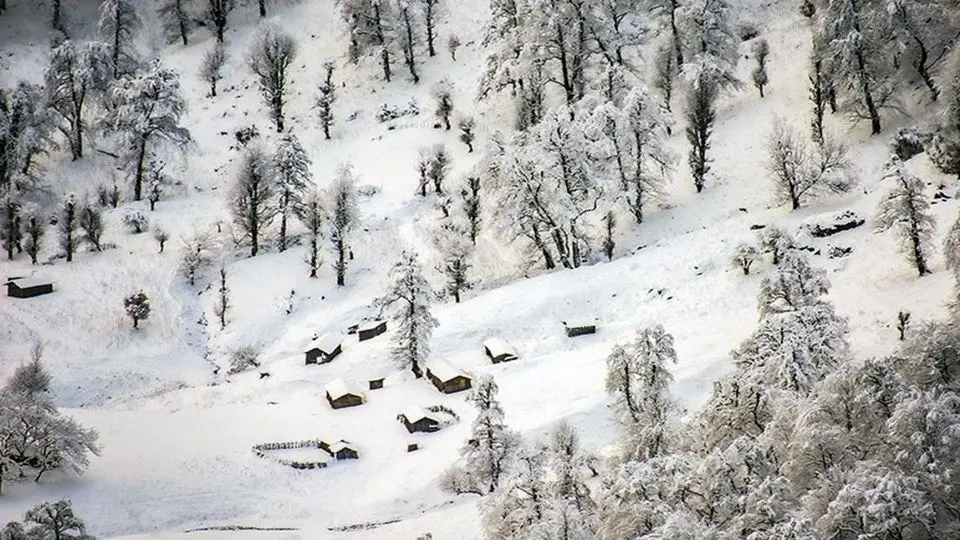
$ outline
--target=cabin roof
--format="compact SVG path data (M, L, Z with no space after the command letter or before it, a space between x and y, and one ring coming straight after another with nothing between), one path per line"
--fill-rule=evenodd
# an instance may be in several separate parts
M358 325L358 331L362 331L371 330L379 326L385 322L382 320L375 320L362 322Z
M336 348L341 346L343 341L342 337L336 333L327 333L317 338L313 343L314 347L324 353L329 354L333 353Z
M447 382L459 377L466 377L464 374L452 366L442 361L434 361L429 364L428 368L432 374L442 382Z
M497 357L506 355L517 356L517 353L513 346L501 338L493 337L484 341L483 345L493 356Z
M346 382L341 377L332 381L326 385L325 389L331 400L336 400L347 395L360 395L360 393L356 391L352 391Z
M584 319L575 319L571 320L563 321L563 325L568 328L579 328L595 326L597 324L596 320Z
M407 422L411 423L415 423L423 419L428 419L435 420L422 408L418 406L412 406L404 409L401 414L405 417Z

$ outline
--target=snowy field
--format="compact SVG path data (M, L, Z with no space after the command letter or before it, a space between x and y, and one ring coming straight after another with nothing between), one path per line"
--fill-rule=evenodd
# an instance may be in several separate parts
M413 538L428 531L438 540L481 538L476 497L444 494L436 482L464 445L474 413L464 393L442 395L429 382L396 373L388 359L392 332L365 342L346 335L342 354L329 364L305 366L303 354L318 335L338 332L374 313L370 303L383 292L387 270L405 248L415 250L433 267L425 230L435 210L415 196L417 149L442 140L453 153L452 179L468 173L478 160L449 132L432 129L430 87L443 77L455 82L455 108L477 115L480 146L496 112L473 101L484 54L479 44L487 3L472 0L445 18L439 34L459 33L464 44L454 63L445 52L423 64L422 82L415 86L402 77L385 87L374 64L347 67L335 0L315 0L276 11L273 18L299 40L288 124L308 148L317 182L326 186L341 163L351 162L361 185L377 186L379 192L361 200L362 225L354 239L346 287L337 288L329 261L311 281L300 248L227 261L233 306L226 329L220 331L213 309L217 284L210 279L191 289L176 272L180 238L230 222L223 194L240 159L231 133L254 122L268 141L275 137L242 59L258 20L245 9L228 30L228 72L217 98L205 97L206 85L194 74L213 37L199 29L189 45L158 49L163 64L180 69L190 108L186 121L196 140L178 191L160 201L150 220L170 232L171 239L162 255L149 234L131 235L119 223L121 211L108 211L105 241L117 247L40 268L57 283L57 293L28 300L0 298L0 380L27 358L32 340L42 339L59 407L99 433L103 451L82 477L58 477L8 486L0 501L0 524L18 517L40 501L67 497L98 537L145 540L234 538L244 540ZM859 185L852 193L793 212L775 205L764 164L765 144L774 116L781 115L805 127L808 30L792 2L749 1L772 49L770 86L763 101L748 87L723 100L714 144L714 171L705 193L695 195L685 162L676 170L665 206L650 213L644 224L622 229L614 261L522 278L515 269L516 255L487 233L480 241L478 269L488 278L458 303L439 304L432 311L440 323L431 341L432 355L472 375L494 375L509 425L534 441L561 419L569 419L591 451L605 456L615 434L604 389L605 359L613 344L630 339L639 326L660 322L676 339L675 393L691 412L705 402L713 380L730 368L729 351L756 326L756 286L771 266L764 261L747 277L729 264L734 245L756 237L751 225L782 225L819 252L812 261L828 270L836 310L851 321L853 348L860 357L886 354L895 347L897 306L908 307L917 319L940 314L951 282L939 257L933 260L934 274L919 280L899 255L892 235L876 235L868 225L821 240L800 234L800 224L818 215L851 208L869 219L881 195L881 170L894 120L879 138L832 117L828 127L850 143ZM39 79L44 61L45 24L14 8L0 19L0 80ZM252 454L254 444L315 439L356 443L361 458L314 470L295 470ZM110 158L98 154L72 164L66 154L55 154L49 180L58 193L116 173ZM342 83L333 141L324 141L310 106L326 60L335 60ZM449 406L462 420L431 434L409 434L395 417L408 406ZM351 382L366 395L364 405L333 411L325 400L324 385L339 377ZM151 297L154 314L134 332L122 309L122 298L141 288ZM238 375L225 375L228 352L243 344L261 347L261 367ZM415 97L426 112L382 125L373 116L381 102L404 104ZM494 365L483 355L482 341L496 335L517 348L519 361ZM932 188L945 183L951 196L957 187L922 157L908 163ZM596 335L566 338L561 320L596 319ZM955 199L933 206L942 232L958 213ZM35 270L25 259L0 262L0 275L18 275ZM288 529L271 531L183 531L230 526ZM284 459L310 459L318 450L276 451ZM837 260L826 257L830 246L853 247L852 255ZM384 389L367 390L368 380L388 375ZM670 140L679 153L686 148L681 132Z

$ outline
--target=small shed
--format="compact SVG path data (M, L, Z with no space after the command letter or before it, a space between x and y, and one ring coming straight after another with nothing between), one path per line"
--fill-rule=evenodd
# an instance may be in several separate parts
M356 447L347 441L342 440L329 445L329 452L331 456L338 460L351 459L358 459L359 456Z
M446 394L454 393L466 390L471 388L471 379L459 371L448 364L438 361L434 361L428 367L426 373L428 377L437 389Z
M53 282L41 277L33 276L35 277L19 277L9 278L6 283L7 291L7 296L18 298L29 298L51 293L55 290Z
M327 399L333 409L337 409L361 405L365 402L363 396L359 391L351 390L343 379L337 379L327 384L325 389Z
M328 333L315 340L314 347L305 352L305 364L324 364L329 362L342 352L342 339L338 334Z
M398 416L398 420L405 426L409 433L421 432L426 433L432 433L440 430L440 422L436 419L430 416L425 410L420 407L413 406L405 409Z
M369 390L383 389L385 377L375 378L369 379Z
M387 328L387 321L370 321L360 324L357 328L358 341L362 342L376 337L386 332Z
M572 337L596 333L596 326L595 322L589 321L563 321L564 328L567 336Z
M502 339L494 337L486 340L483 344L485 354L489 357L494 364L516 360L518 357L515 349L509 343Z

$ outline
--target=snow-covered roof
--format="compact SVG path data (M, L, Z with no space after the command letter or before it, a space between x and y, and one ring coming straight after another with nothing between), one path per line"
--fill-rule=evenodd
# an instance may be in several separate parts
M428 368L433 375L443 382L449 381L459 376L464 376L464 374L452 366L442 361L433 361L429 364Z
M346 448L354 449L353 445L346 441L341 440L329 445L330 452L335 453Z
M385 322L382 320L375 320L362 322L358 325L358 331L364 331L373 329Z
M347 383L341 377L332 381L326 385L325 390L329 395L331 399L335 400L347 395L360 395L359 392L351 390Z
M596 321L587 319L575 319L571 320L563 321L564 326L570 328L578 328L585 327L596 326Z
M13 278L8 281L13 282L18 286L23 289L52 284L52 280L47 279L42 276L32 276L28 277L23 277Z
M420 407L416 406L411 406L403 410L401 414L406 418L407 422L414 423L420 420L427 418L433 419L425 410Z
M517 353L513 346L501 338L493 337L484 341L483 346L495 357L503 356L507 355L512 356L517 356Z
M313 345L322 352L328 354L332 353L337 347L341 346L343 339L338 333L328 333L321 336L314 341Z

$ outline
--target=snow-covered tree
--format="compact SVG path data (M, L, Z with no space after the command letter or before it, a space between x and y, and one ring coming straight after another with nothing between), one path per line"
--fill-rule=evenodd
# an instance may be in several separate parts
M675 80L679 72L679 69L676 58L676 51L672 41L668 39L664 39L657 48L653 61L653 72L652 85L661 95L661 108L669 115L672 111L672 101L674 93L675 84ZM668 125L667 132L670 135L671 129Z
M159 253L163 254L166 242L169 240L169 233L164 229L160 227L154 227L153 232L153 238L157 241L159 249Z
M138 329L140 321L147 319L151 312L151 307L149 299L143 291L140 291L124 298L124 307L127 314L132 320L134 329Z
M238 176L233 187L231 198L231 210L234 221L241 229L251 244L250 256L258 255L261 240L265 232L277 214L277 187L268 159L258 147L250 147L245 153Z
M312 183L311 162L299 140L293 133L287 133L282 136L273 157L273 165L272 170L275 175L275 181L279 197L278 206L278 212L280 219L279 251L284 251L287 246L287 225L288 217L299 215L303 208L305 194Z
M943 172L947 174L953 174L960 178L960 72L953 79L947 90L942 108L941 129L934 136L931 142L926 149L932 162Z
M886 167L884 181L893 184L893 188L886 194L879 204L874 226L878 232L884 232L894 228L900 240L901 249L915 267L921 277L930 272L928 263L930 244L936 225L935 220L930 210L930 203L924 192L924 184L919 178L908 172L902 161L894 157Z
M460 204L462 213L467 221L468 234L471 241L475 246L480 230L482 217L481 208L481 186L479 177L469 177L460 190Z
M759 246L762 252L771 254L773 264L778 266L788 251L796 246L796 242L792 236L784 229L780 227L767 227L758 233Z
M25 522L30 526L25 531L24 539L37 540L96 540L93 536L87 534L84 522L75 515L70 500L61 500L52 503L45 502L29 510L25 516ZM19 540L15 537L10 540Z
M11 189L7 189L0 198L0 244L6 252L9 260L14 259L14 253L22 251L23 224L22 221L22 203L19 193Z
M18 367L6 384L5 391L22 394L32 397L50 392L52 376L42 362L43 354L43 343L37 340L31 350L31 358L29 362Z
M40 251L43 245L43 238L46 232L46 225L44 217L41 213L40 208L34 204L28 204L23 207L22 213L23 233L24 237L23 244L24 251L30 256L32 264L37 264Z
M118 135L122 163L132 176L134 200L141 200L150 156L161 146L183 152L193 141L190 132L181 123L186 110L186 102L181 89L178 72L155 64L152 68L135 76L123 78L112 86L109 93L111 102L110 113L104 121L105 129Z
M196 232L193 235L184 237L182 241L179 270L182 276L186 279L190 286L195 286L197 278L204 269L211 261L211 248L209 238L204 234Z
M460 478L460 484L453 487L457 493L476 493L482 495L495 492L507 474L518 443L518 436L506 426L504 412L497 398L498 387L492 376L482 376L475 380L468 398L476 410L477 415L473 422L467 443L461 450L461 463L455 466Z
M445 146L440 142L431 148L429 166L426 175L434 187L434 192L438 194L443 193L443 184L447 177L448 170L450 165L450 158Z
M219 321L221 330L225 329L227 322L227 315L231 306L229 289L227 285L227 272L225 264L221 263L218 271L219 277L219 287L217 291L217 300L214 306L214 312Z
M856 0L829 0L822 11L820 32L828 39L833 74L844 99L843 105L854 117L870 119L872 134L878 134L881 130L880 108L888 104L894 88L888 54L892 54L888 37L889 28L885 23L885 7L882 2L863 2Z
M91 103L105 87L110 75L112 66L108 47L104 43L93 42L79 46L66 39L51 51L50 63L44 74L47 102L57 118L56 126L67 139L74 161L83 157L83 141L87 125L86 117Z
M320 244L324 231L323 227L326 219L324 194L314 187L305 194L302 207L299 216L308 232L307 252L304 259L309 269L309 275L312 279L317 277L317 272L322 262Z
M797 310L805 306L814 305L822 302L822 298L829 291L830 283L823 269L810 264L809 258L802 253L791 249L781 254L776 274L762 278L758 294L758 310L762 318L768 314Z
M445 130L451 130L451 118L454 108L452 98L452 83L447 80L443 80L433 85L432 94L436 102L436 106L435 115L443 122Z
M492 540L523 540L534 538L537 528L545 517L547 495L544 474L545 453L543 448L534 448L520 447L516 452L512 474L506 476L497 490L492 493L482 507L485 538Z
M637 223L642 223L645 209L652 203L661 200L664 194L665 174L673 164L674 158L665 143L668 132L668 124L659 107L645 88L639 87L631 90L625 97L615 125L616 129L616 142L615 147L622 186L627 193L628 206Z
M84 239L91 248L97 251L102 251L101 239L105 226L103 222L102 211L88 200L78 209L77 216L77 223Z
M42 87L21 81L10 92L0 88L0 187L15 185L22 187L22 179L31 179L37 176L36 158L55 147L51 133L54 127L54 117L46 106Z
M392 50L396 41L396 30L397 22L392 3L379 0L345 0L341 5L341 15L347 26L347 31L349 38L349 46L348 55L351 61L355 63L363 56L374 56L379 58L385 81L390 82L392 75Z
M441 4L440 0L420 0L423 12L423 23L428 53L429 57L434 57L436 53L435 43L438 20L441 9Z
M704 189L707 176L710 171L710 159L708 154L712 146L711 139L716 119L715 103L717 96L717 86L708 76L700 76L692 85L688 91L686 98L686 110L685 115L687 122L685 133L687 139L691 146L688 156L688 162L693 178L694 185L698 193Z
M163 21L163 33L169 43L173 43L180 39L184 46L188 45L188 38L193 26L193 19L188 11L189 7L189 0L164 0L157 10L157 13Z
M217 84L222 78L222 69L226 62L226 55L225 48L222 42L216 42L214 46L205 53L201 62L200 77L210 85L210 95L214 97L217 96Z
M632 343L626 346L616 345L607 359L606 390L613 397L614 417L618 425L621 460L647 460L667 453L673 443L675 415L679 410L669 393L669 387L673 380L668 365L677 363L673 337L659 325L639 329Z
M451 34L448 39L447 43L447 47L451 57L451 61L456 61L456 53L459 48L462 44L460 38L455 34Z
M930 0L919 2L904 0L887 0L886 5L887 24L891 30L899 50L903 57L900 61L905 65L909 62L915 70L915 75L927 88L933 101L938 99L940 91L935 81L935 76L939 71L953 46L957 44L958 34L957 27L959 23L955 3L951 4L951 0Z
M551 477L547 484L545 518L538 529L546 533L546 537L570 540L592 540L594 526L592 522L595 509L595 503L583 477L586 467L584 453L580 447L579 436L570 424L562 420L551 431L547 448L546 468Z
M112 78L117 79L125 75L131 75L137 71L140 61L137 57L135 40L138 34L143 27L143 20L138 10L137 3L132 0L101 0L100 11L97 33L100 40L107 44L111 63Z
M757 63L757 65L751 73L751 78L754 85L758 90L761 98L764 98L764 89L770 80L767 71L767 62L770 54L769 45L766 39L760 38L753 45L751 49Z
M323 81L318 87L318 91L316 97L316 106L319 112L319 118L324 134L325 139L329 140L331 138L330 131L334 121L333 105L336 100L336 90L333 81L334 63L329 61L324 63L324 69L325 75Z
M804 204L823 196L848 192L854 187L854 181L848 173L849 169L846 147L829 139L822 140L818 145L811 149L794 130L781 119L777 119L767 144L767 168L774 180L775 196L776 202L780 204L790 204L793 210L797 210Z
M208 23L214 30L216 38L218 43L224 43L224 35L227 28L229 15L236 6L236 0L206 0L207 7L206 12L206 18Z
M468 153L472 153L474 149L473 144L475 137L474 129L475 123L473 117L462 117L457 121L458 128L460 132L459 137L460 141L467 145L468 149Z
M450 217L438 223L433 239L439 253L440 259L438 270L444 275L446 282L445 291L458 304L461 299L461 293L470 286L470 280L468 275L470 268L469 261L473 246L466 226L460 223L456 217Z
M414 84L418 84L420 79L417 69L417 48L420 41L419 32L422 24L416 10L409 0L395 0L396 5L394 9L397 19L399 41L403 54L404 60Z
M942 251L946 268L952 272L956 276L960 276L960 216L954 222L944 238L943 242Z
M337 177L327 191L325 216L329 219L327 228L335 257L333 266L337 276L337 286L344 286L348 260L352 258L349 238L359 219L356 190L356 181L350 164L340 166L337 172Z
M143 213L135 209L131 209L124 213L121 219L122 223L130 229L135 234L141 234L149 228L149 220Z
M825 141L824 130L824 119L829 98L828 94L829 88L828 75L825 65L825 48L821 40L815 39L810 61L808 80L808 98L812 107L810 125L812 132L812 139L816 144L821 144Z
M257 78L261 95L269 110L278 132L284 132L284 108L289 90L289 69L297 53L297 44L294 38L273 24L263 24L258 31L247 58L247 62L251 70Z
M683 55L687 62L680 62L681 68L691 81L697 81L704 76L708 76L713 85L722 88L738 85L735 71L739 56L737 50L737 39L734 34L731 18L731 8L728 0L686 0L678 3L677 23L680 27L681 38L679 43L687 49Z
M741 270L744 275L749 275L751 267L758 259L760 255L759 251L756 246L745 242L741 242L736 247L733 255L731 259L733 266Z
M392 358L402 369L410 369L416 378L423 377L423 364L429 355L429 340L438 323L430 312L430 307L437 295L424 277L422 268L415 253L404 250L400 259L389 271L389 283L384 295L377 303L383 308L392 310L396 326L395 341L391 353Z
M79 226L79 208L75 198L71 193L62 201L57 221L57 227L60 234L60 246L65 253L67 262L71 262L79 240L76 234Z

